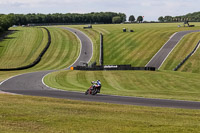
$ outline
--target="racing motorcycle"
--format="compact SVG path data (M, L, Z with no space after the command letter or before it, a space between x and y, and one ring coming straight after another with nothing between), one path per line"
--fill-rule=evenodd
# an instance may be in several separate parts
M97 95L95 94L100 93L100 87L95 87L94 83L95 84L94 82L91 82L92 85L89 87L90 88L86 90L85 95L89 94L92 95Z

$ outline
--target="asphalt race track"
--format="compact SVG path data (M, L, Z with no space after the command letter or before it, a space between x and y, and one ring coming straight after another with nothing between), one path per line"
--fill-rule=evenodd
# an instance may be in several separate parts
M200 102L184 101L176 100L154 99L144 98L119 96L105 95L100 95L100 94L95 96L89 95L84 95L84 93L59 90L51 88L48 87L43 84L42 80L45 75L49 73L55 71L53 70L49 71L45 71L29 73L16 76L4 81L4 82L0 83L0 90L6 92L25 95L38 96L48 97L59 98L75 100L87 101L91 101L109 103L119 104L134 105L145 106L162 107L175 108L196 109L200 109ZM91 41L85 34L80 31L73 29L67 28L63 28L72 32L79 38L82 46L81 48L81 52L79 57L72 66L80 65L84 62L89 62L92 56L93 46L91 45L93 45Z
M183 37L184 36L187 34L194 32L200 32L200 30L193 30L191 31L183 31L175 33L167 42L157 53L157 54L153 56L153 57L150 61L146 66L147 67L156 67L158 70L164 62L168 56L179 42Z

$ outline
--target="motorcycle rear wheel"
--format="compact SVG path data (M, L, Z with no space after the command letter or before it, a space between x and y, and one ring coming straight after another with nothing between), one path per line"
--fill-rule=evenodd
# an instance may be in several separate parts
M86 96L89 92L89 88L85 93Z
M91 94L93 95L96 95L98 92L99 91L95 88L95 90L94 88Z

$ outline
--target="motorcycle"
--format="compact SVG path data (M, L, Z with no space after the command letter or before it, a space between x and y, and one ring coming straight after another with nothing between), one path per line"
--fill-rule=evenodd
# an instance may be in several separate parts
M90 88L86 90L85 95L89 94L92 95L97 95L95 94L100 93L100 87L96 87L94 86L94 82L90 82L93 84L89 87Z

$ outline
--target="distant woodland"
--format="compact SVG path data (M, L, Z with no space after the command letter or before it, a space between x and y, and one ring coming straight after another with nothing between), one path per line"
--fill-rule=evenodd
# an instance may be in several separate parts
M191 13L181 16L174 16L176 17L168 16L163 16L165 17L162 16L158 18L159 22L182 22L187 21L196 22L200 22L200 12L193 12L195 13Z
M121 23L126 21L126 15L123 13L105 12L91 12L93 13L82 14L74 13L60 14L62 13L46 14L34 14L36 13L28 14L13 14L13 13L5 15L6 14L0 14L0 32L7 30L11 25L25 25L30 24L49 23L65 23L74 24L99 23L107 24L114 23Z

